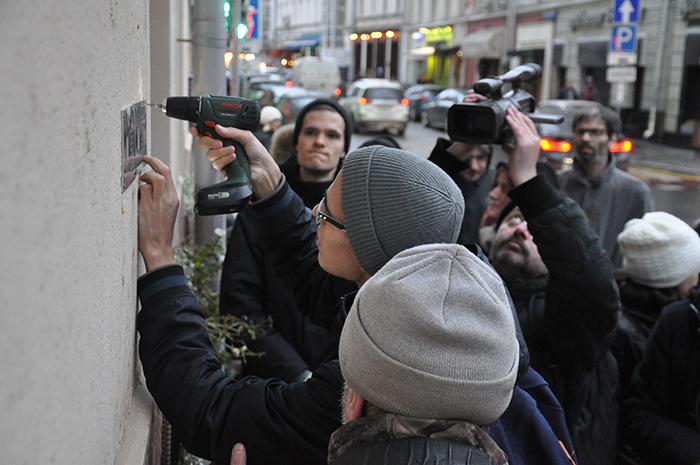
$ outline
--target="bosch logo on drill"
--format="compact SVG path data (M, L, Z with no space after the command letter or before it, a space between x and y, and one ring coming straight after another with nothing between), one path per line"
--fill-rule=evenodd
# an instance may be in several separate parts
M227 108L240 109L242 108L242 105L237 103L230 103L222 102L221 104L223 108Z

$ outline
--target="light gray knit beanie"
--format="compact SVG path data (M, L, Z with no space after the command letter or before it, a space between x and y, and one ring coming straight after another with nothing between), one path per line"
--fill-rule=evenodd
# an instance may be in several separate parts
M386 411L412 417L427 419L461 419L485 426L501 416L510 402L518 368L519 350L511 308L502 280L492 268L462 246L455 244L432 244L416 247L399 253L363 285L356 297L341 334L339 349L340 366L348 386L363 398Z
M452 243L456 242L462 223L464 212L464 197L454 181L439 167L426 159L402 150L381 146L372 146L355 150L347 155L343 163L341 189L341 203L348 240L361 267L372 276L390 259L399 252L414 246L431 243Z
M648 212L641 218L629 220L617 238L623 255L623 269L628 276L638 283L655 288L669 288L681 284L700 269L700 236L686 223L673 215L663 212Z

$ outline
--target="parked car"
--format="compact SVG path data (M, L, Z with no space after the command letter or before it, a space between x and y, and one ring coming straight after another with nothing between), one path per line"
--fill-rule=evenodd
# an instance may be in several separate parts
M396 129L399 135L403 135L409 121L409 100L403 97L403 88L400 83L386 79L370 78L362 78L352 83L347 91L347 95L338 101L352 116L355 129L358 133L365 130L381 130Z
M582 100L548 100L540 102L537 106L537 112L542 113L564 115L564 122L560 124L548 124L540 123L536 124L540 136L541 160L549 162L558 170L568 170L572 168L575 154L573 146L573 119L577 112L589 107L602 105L597 102ZM618 141L611 147L610 151L615 154L617 168L627 170L631 153L633 149L633 142L621 136Z
M409 87L404 93L404 97L409 100L409 112L411 121L421 121L421 115L424 105L433 100L441 91L445 90L445 86L430 84L419 84Z
M319 98L328 98L324 92L312 91L298 87L293 87L279 97L275 105L279 109L282 114L283 119L282 120L283 124L291 122L295 122L297 117L300 112L306 105Z
M259 100L261 106L268 106L266 105L276 106L278 101L282 96L287 94L306 90L299 87L284 85L286 86L273 86L265 90L263 94Z
M468 90L449 88L442 91L431 101L424 105L421 115L421 122L427 127L433 127L447 130L447 118L449 108L456 103L461 103L467 91Z
M244 95L247 98L257 100L261 97L266 89L276 86L285 86L286 82L284 78L277 74L266 74L264 75L256 75L247 79Z

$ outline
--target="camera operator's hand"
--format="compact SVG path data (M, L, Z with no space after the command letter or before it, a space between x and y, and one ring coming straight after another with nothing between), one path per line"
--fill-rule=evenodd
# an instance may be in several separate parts
M250 131L216 125L216 130L218 134L225 138L236 140L243 145L250 163L251 179L251 186L257 199L262 199L271 193L279 186L281 179L281 173L277 164L262 144ZM223 172L223 168L235 159L235 148L231 146L224 147L221 141L208 137L199 135L195 127L192 127L190 131L195 136L199 137L198 143L200 147L208 149L207 157L212 163L215 169Z
M532 120L526 116L512 105L506 110L506 119L513 133L515 141L515 145L504 145L503 149L509 156L509 174L514 186L518 186L531 179L537 175L536 169L536 165L540 152L540 137Z
M470 89L464 97L462 103L475 103L488 100L488 97L477 93L472 89Z

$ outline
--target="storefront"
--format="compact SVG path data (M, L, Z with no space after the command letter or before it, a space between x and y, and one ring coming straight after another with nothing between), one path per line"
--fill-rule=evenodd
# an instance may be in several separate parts
M384 30L364 32L354 32L350 34L351 47L354 64L355 75L354 79L365 77L376 77L392 79L397 79L398 74L399 42L400 33L397 29Z

